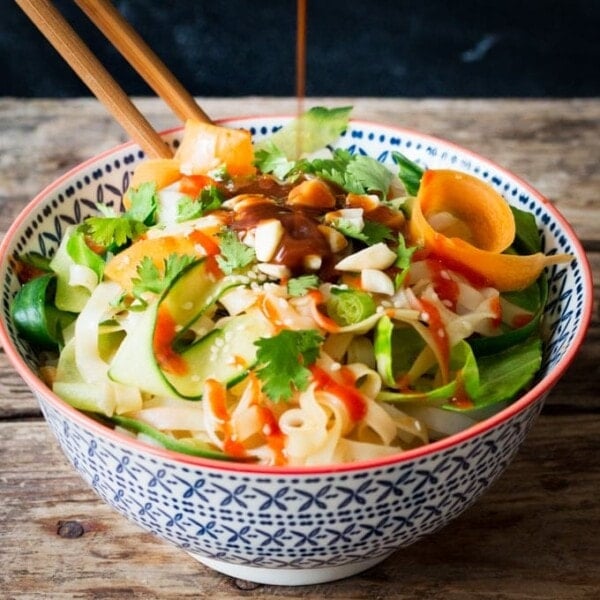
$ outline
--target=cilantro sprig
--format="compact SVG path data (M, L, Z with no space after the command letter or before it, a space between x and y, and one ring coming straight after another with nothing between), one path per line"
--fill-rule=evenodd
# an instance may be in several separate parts
M129 196L131 203L130 208L124 213L119 215L104 205L97 205L104 216L88 217L83 224L83 231L95 243L104 248L114 250L121 248L141 235L152 225L156 223L156 215L158 204L156 185L152 183L144 183L137 188L129 190Z
M147 230L147 226L142 222L130 218L124 215L120 216L93 217L89 217L85 222L85 233L97 244L105 248L120 248L124 246L129 242L137 238Z
M395 278L394 284L396 289L399 289L403 283L408 273L412 258L413 255L418 248L417 246L411 246L407 247L405 239L402 234L398 234L396 251L397 257L395 261L394 266L400 269Z
M208 211L217 209L221 206L224 199L222 195L216 186L209 186L201 190L200 194L195 199L188 196L182 196L179 200L177 206L177 222L182 222L198 218Z
M314 289L318 287L320 283L319 277L314 274L309 274L289 279L287 283L287 291L290 296L294 297L303 296L310 289Z
M316 330L283 330L272 338L262 338L256 341L258 366L256 370L256 374L262 383L262 389L269 398L274 401L288 401L296 391L305 391L310 383L311 373L308 367L316 361L324 338Z
M254 164L264 173L271 173L278 179L283 180L292 172L295 167L295 162L288 159L283 151L282 151L271 142L262 149L256 150Z
M311 161L303 160L298 162L295 168L304 173L311 173L338 185L347 192L361 194L374 193L385 199L392 180L392 174L387 167L375 159L365 155L353 154L343 149L335 149L332 158L318 158Z
M255 254L254 249L246 245L239 240L235 232L227 228L223 233L219 234L220 242L220 253L216 258L218 264L222 272L226 275L230 275L235 271L243 268L252 263L255 259Z
M362 230L350 220L341 218L332 222L333 227L346 236L361 241L370 246L385 241L393 239L392 232L390 228L383 224L375 221L365 220Z
M386 198L393 176L387 167L375 159L366 155L354 154L344 149L334 149L331 158L300 159L294 162L288 159L285 153L273 144L269 144L256 151L255 165L264 173L271 173L281 180L293 178L301 174L312 174L335 184L347 192L362 194L372 193L384 198Z
M157 267L151 257L147 256L143 258L137 268L137 276L132 279L132 293L144 306L146 303L144 296L147 293L160 294L168 287L178 274L197 259L192 256L173 253L164 259L162 270Z
M156 215L158 207L157 185L153 182L147 182L142 184L137 188L129 190L129 198L131 203L130 208L126 211L125 215L132 219L139 221L148 226L150 226L156 223Z

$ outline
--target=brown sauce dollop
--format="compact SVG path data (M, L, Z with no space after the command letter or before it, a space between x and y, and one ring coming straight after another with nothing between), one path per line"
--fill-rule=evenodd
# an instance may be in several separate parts
M221 189L224 196L228 198L243 194L254 195L254 194L268 196L268 197L282 200L286 199L290 191L295 184L287 183L281 183L272 176L267 174L263 174L249 179L243 179Z
M254 228L260 221L277 218L283 225L284 233L273 261L286 266L294 273L304 272L304 259L310 255L319 255L324 263L329 263L332 253L328 241L318 228L319 222L317 218L318 215L303 207L290 207L276 202L266 197L264 202L255 202L246 206L235 212L231 226L234 231L248 231Z

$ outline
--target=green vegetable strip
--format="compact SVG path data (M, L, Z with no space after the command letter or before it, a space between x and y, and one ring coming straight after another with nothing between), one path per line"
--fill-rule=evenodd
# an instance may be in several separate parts
M82 231L76 230L69 238L67 242L66 249L68 254L74 263L90 268L96 274L99 283L102 279L105 264L103 259L97 254L90 249L86 242Z
M132 432L145 435L156 441L166 449L190 455L213 459L224 460L239 460L239 457L234 458L214 448L208 444L201 441L190 438L180 440L169 435L165 434L144 422L132 418L114 415L109 419L112 423Z
M405 187L407 192L412 196L416 196L420 186L420 182L424 172L424 170L418 165L399 152L392 152L392 158L399 168L398 176Z
M65 326L74 320L74 315L58 309L53 305L56 282L56 276L50 273L31 280L22 286L12 303L12 318L21 335L34 345L45 348L54 348L62 344L62 332Z

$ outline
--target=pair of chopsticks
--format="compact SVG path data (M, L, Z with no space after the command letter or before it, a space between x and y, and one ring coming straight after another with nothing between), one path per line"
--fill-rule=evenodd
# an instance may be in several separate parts
M170 149L84 42L49 0L15 0L18 5L94 94L103 104L133 140L137 142L149 157L171 158L172 154ZM211 120L160 59L122 16L109 0L73 0L149 85L170 107L180 120L194 119L207 122Z

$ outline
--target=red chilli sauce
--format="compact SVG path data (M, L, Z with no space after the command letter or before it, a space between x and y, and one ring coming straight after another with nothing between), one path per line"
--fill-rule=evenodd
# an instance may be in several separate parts
M207 395L209 399L211 408L216 417L222 422L223 436L223 449L228 455L240 458L246 456L246 451L243 444L233 439L232 435L231 418L229 411L226 404L226 394L225 389L221 383L213 379L208 379L205 385L211 389Z
M161 369L177 375L184 375L188 372L188 367L184 359L173 348L173 342L177 333L177 324L166 306L161 305L158 310L157 318L153 336L153 350L157 361Z
M334 395L342 401L348 411L350 419L356 423L365 417L367 410L366 402L360 393L355 389L355 379L351 371L343 366L339 372L344 383L338 382L325 371L319 367L313 365L310 368L318 389L328 392Z
M449 375L450 347L449 339L442 319L438 309L433 303L425 299L419 299L422 310L427 316L426 322L428 326L429 330L438 349L441 361L440 368L444 379L447 381Z

